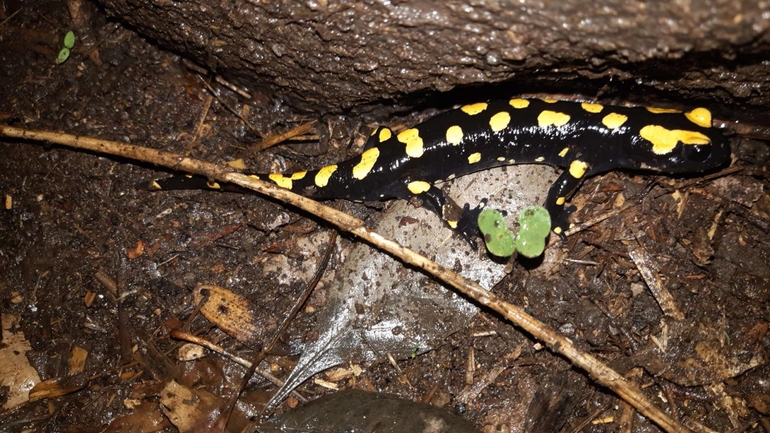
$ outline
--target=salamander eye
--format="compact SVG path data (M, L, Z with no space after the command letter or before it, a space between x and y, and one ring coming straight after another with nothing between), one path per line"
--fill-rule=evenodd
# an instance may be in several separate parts
M711 145L682 145L683 151L683 157L685 161L696 162L702 162L707 160L712 152Z

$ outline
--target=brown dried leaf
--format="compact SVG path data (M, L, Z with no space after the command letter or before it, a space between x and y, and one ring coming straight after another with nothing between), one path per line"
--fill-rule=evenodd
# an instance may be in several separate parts
M239 341L251 347L260 347L258 327L257 307L247 299L222 287L201 285L196 290L194 294L195 302L199 304L203 302L200 311L205 317L219 328Z

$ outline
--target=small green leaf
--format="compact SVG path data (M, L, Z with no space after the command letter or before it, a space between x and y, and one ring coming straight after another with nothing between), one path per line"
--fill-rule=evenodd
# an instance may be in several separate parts
M75 35L73 31L70 31L65 35L63 45L64 43L64 47L71 50L74 46L75 42Z
M500 257L510 257L513 253L515 249L515 241L513 236L507 228L501 214L496 210L485 209L479 214L478 221L478 225L480 230L484 236L484 241L489 252L494 255Z
M550 216L547 210L539 206L532 206L526 208L521 211L519 219L520 228L516 242L516 250L525 257L532 258L540 256L543 252L545 248L545 240L549 233L551 224Z
M57 64L61 64L63 63L69 58L70 54L70 49L65 47L66 48L62 48L57 57Z
M549 234L551 227L551 222L550 215L546 209L540 206L531 206L522 210L520 214L519 222L521 226L521 231L530 232L534 235L538 235L544 237Z

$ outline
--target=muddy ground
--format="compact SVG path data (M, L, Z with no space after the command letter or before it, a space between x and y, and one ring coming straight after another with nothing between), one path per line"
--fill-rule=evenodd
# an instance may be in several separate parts
M207 351L202 359L182 361L170 331L181 327L247 357L254 351L224 334L195 312L193 292L197 284L216 284L245 296L260 307L260 342L267 339L303 288L300 280L281 277L320 254L302 250L303 239L330 228L271 201L249 195L192 191L156 193L135 190L134 184L162 175L155 167L51 145L0 138L0 270L0 309L4 318L13 317L31 348L25 356L43 381L56 384L61 393L0 412L0 429L7 431L175 431L159 404L161 389L170 379L217 396L228 396L246 369ZM632 202L630 209L571 237L559 250L560 263L541 273L530 264L513 263L511 274L494 288L504 299L521 306L639 384L660 407L692 428L702 425L716 431L769 431L770 397L770 267L768 165L770 153L765 142L733 136L734 162L731 169L702 178L682 178L614 172L588 180L576 198L578 220L586 221ZM76 50L62 66L54 62L69 21L65 2L39 2L24 8L0 27L0 121L19 127L66 132L150 146L223 163L240 157L255 171L289 171L330 163L357 154L374 121L395 125L414 125L421 113L394 119L364 119L293 112L269 95L254 94L248 102L218 83L209 84L219 96L214 99L199 71L97 11L89 23L99 46L89 53ZM437 350L392 365L385 359L363 364L361 375L335 382L337 386L388 392L417 401L425 400L470 420L482 431L660 431L606 390L492 313L481 311L465 329L450 336ZM285 333L282 347L314 338L316 317L326 300L321 286ZM255 377L244 394L237 429L265 403L276 386ZM262 139L313 121L311 134L257 154L247 149ZM654 267L661 286L670 292L683 320L663 312L641 271ZM277 351L263 364L280 378L288 373L297 354ZM468 393L465 380L476 383L495 366L501 368L478 393ZM308 382L298 390L308 398L332 391ZM376 219L377 211L361 205L348 205L357 216ZM467 361L471 350L475 358L476 374L468 378ZM73 368L75 354L87 354L82 369ZM344 236L337 247L344 252L354 241ZM0 402L7 400L13 389L0 388ZM505 358L521 346L520 356Z

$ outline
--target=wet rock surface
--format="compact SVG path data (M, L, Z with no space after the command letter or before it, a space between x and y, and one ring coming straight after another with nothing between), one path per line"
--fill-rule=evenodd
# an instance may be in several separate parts
M767 105L768 69L760 64L769 52L770 5L764 2L707 0L692 2L650 2L613 0L507 1L325 1L146 2L139 0L103 0L108 12L126 21L143 34L213 70L253 89L266 89L296 107L322 111L373 108L372 102L395 100L396 108L431 92L445 92L460 86L506 82L515 93L535 91L605 93L632 89L635 93L664 92L674 99L686 90L690 99L711 98L757 106ZM602 86L612 79L612 88Z

